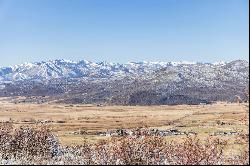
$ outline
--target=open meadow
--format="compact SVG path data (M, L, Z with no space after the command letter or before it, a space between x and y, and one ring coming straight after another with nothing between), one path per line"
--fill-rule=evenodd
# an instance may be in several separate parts
M219 103L204 105L182 105L170 106L166 105L156 106L106 106L84 105L48 104L13 103L7 98L2 98L0 101L0 122L11 122L17 125L27 125L46 124L51 128L53 132L59 135L63 143L71 143L69 139L67 142L65 138L70 137L74 140L74 135L69 133L80 131L86 131L90 135L96 135L96 133L109 130L122 129L127 129L139 127L145 127L159 129L178 129L182 131L192 131L204 135L210 135L220 131L232 131L249 130L243 120L246 115L246 110L249 104L235 103ZM72 141L72 143L80 143Z

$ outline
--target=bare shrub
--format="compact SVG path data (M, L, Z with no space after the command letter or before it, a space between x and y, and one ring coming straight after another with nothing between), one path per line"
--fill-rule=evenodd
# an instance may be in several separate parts
M116 164L135 165L168 164L174 165L177 164L185 165L194 164L194 165L201 164L217 164L222 163L224 159L222 153L224 145L218 144L218 140L210 139L204 143L195 137L189 137L182 143L173 142L168 144L162 137L146 136L144 137L136 138L126 137L112 138L111 140L107 140L100 142L94 146L92 152L93 152L94 160L93 162L96 164Z
M82 145L64 147L59 144L56 137L50 132L46 126L39 126L35 128L25 127L14 128L10 123L2 123L0 126L0 164L62 164L85 165L91 165L95 164L102 165L165 165L205 165L228 164L249 164L249 150L245 150L237 156L226 157L224 153L224 149L227 145L227 142L210 137L206 141L199 140L196 136L186 137L182 142L168 142L164 140L164 137L154 136L144 136L132 137L128 136L118 137L112 137L109 139L100 141L93 144L84 141Z
M189 137L181 144L171 143L167 148L165 152L168 163L172 165L202 165L210 165L219 164L223 163L224 160L223 155L223 150L225 146L225 143L221 145L221 141L217 139L208 138L205 142L200 141L196 136L194 137Z
M1 132L0 135L0 142L1 142L0 146L2 158L6 159L14 157L15 158L19 158L24 157L31 158L35 156L51 158L52 157L57 153L59 145L57 140L54 136L48 129L46 126L42 126L37 128L38 129L27 127L22 127L14 129L12 125L11 124L7 124L5 123L0 125Z

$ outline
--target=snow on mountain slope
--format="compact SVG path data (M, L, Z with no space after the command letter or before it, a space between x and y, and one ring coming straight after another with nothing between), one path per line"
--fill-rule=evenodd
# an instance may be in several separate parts
M204 63L188 62L184 61L180 62L131 62L124 64L103 62L97 63L91 62L86 60L82 60L77 62L68 60L61 59L61 60L48 61L44 62L28 63L7 67L0 68L0 82L12 81L29 80L49 80L55 78L96 78L117 78L115 79L123 78L127 76L132 77L137 77L143 75L147 75L163 68L168 68L178 72L180 78L183 73L186 73L185 78L192 78L192 75L199 74L205 79L211 77L211 75L216 75L216 73L223 70L223 73L227 73L227 70L231 72L228 74L240 74L238 71L249 66L249 62L241 60L233 61L228 63L224 62L208 63Z

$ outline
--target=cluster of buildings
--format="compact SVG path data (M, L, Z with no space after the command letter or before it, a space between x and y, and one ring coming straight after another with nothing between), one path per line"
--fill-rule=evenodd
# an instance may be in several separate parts
M121 129L110 131L112 130L107 130L106 132L102 132L98 134L101 136L131 136L135 137L146 136L158 136L162 137L176 135L195 135L198 133L192 132L182 132L176 129L163 130L155 129L151 129L137 128L135 129Z

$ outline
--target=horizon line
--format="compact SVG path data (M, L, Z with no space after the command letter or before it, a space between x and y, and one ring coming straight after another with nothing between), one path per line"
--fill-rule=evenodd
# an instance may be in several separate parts
M105 60L97 62L96 61L92 61L84 59L80 60L74 60L63 58L61 59L57 59L45 60L29 62L24 62L12 65L0 66L0 68L10 67L22 65L27 64L45 63L47 62L64 61L66 63L80 63L82 61L86 61L90 63L92 63L99 64L104 62L108 63L119 64L126 64L133 63L137 64L142 63L176 63L182 63L199 64L197 63L206 64L225 63L229 63L235 61L245 61L249 63L249 59L236 59L227 61L223 60L213 61L215 62L195 61L182 60L178 61L167 61L163 60L155 61L129 61L125 63L114 62Z

